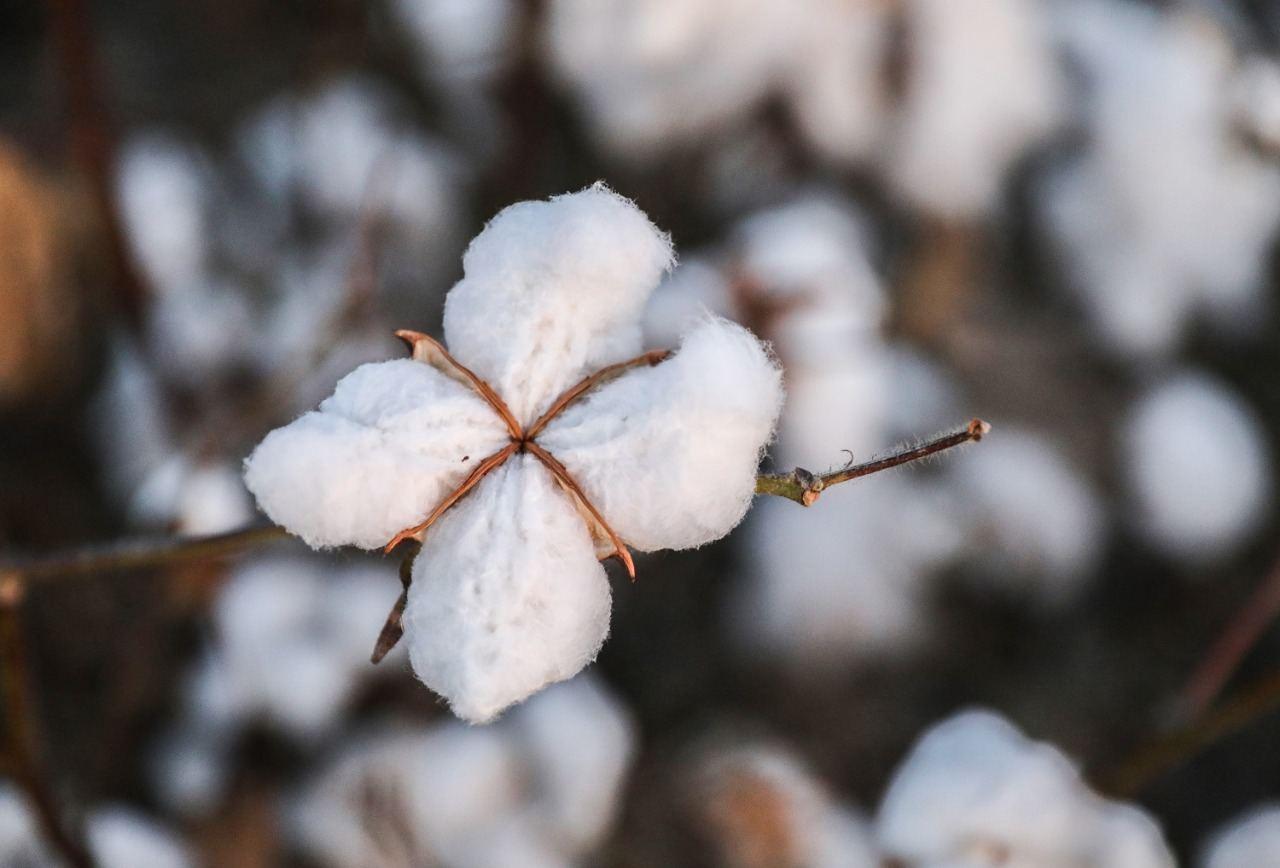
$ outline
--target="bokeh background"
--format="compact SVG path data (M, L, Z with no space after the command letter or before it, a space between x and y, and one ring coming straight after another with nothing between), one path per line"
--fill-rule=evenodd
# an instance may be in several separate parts
M465 244L502 205L607 181L673 234L682 261L646 314L650 344L665 347L705 307L744 322L771 341L786 367L789 402L770 463L822 471L982 416L995 427L989 438L940 461L832 489L812 508L763 501L729 538L704 550L639 557L637 584L614 571L613 633L592 670L485 729L463 728L394 655L375 669L366 657L399 587L394 559L276 544L226 560L49 580L30 589L22 614L43 754L59 802L106 847L143 847L118 865L162 866L153 837L201 865L863 865L833 843L826 863L797 844L873 821L888 784L920 735L961 708L984 706L1073 757L1094 790L1139 802L1188 863L1216 828L1280 792L1280 702L1253 688L1280 668L1280 573L1274 474L1280 443L1280 327L1275 310L1280 202L1280 7L1273 3L1107 0L195 0L10 0L0 3L0 559L49 554L126 536L219 533L261 520L239 479L240 462L263 433L313 406L356 363L399 355L393 328L435 332ZM1248 693L1233 725L1144 772L1134 761ZM1248 651L1220 685L1194 677L1225 630ZM19 866L26 833L17 819L0 836Z

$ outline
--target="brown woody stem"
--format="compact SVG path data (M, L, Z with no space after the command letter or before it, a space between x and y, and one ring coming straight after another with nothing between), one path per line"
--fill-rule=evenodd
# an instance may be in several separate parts
M828 487L920 460L966 443L980 441L990 430L990 424L978 419L972 419L965 428L916 446L872 461L843 468L839 470L819 475L798 467L789 473L762 475L757 478L756 493L784 497L805 506L811 506Z

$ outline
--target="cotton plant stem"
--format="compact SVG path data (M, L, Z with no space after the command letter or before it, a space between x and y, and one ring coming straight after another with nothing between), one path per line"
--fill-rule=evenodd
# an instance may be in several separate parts
M1259 680L1196 721L1157 739L1141 748L1100 781L1103 791L1117 797L1130 798L1140 793L1157 778L1181 765L1211 745L1243 729L1260 718L1280 709L1280 671Z
M1174 720L1183 723L1195 720L1209 708L1248 654L1280 614L1280 561L1278 561L1246 601L1232 616L1222 632L1209 649L1178 695L1173 708Z
M6 751L13 777L29 799L45 838L72 868L92 868L95 863L86 846L80 829L72 827L48 783L47 771L43 766L35 716L35 705L30 690L25 638L21 618L21 607L26 592L22 574L11 571L0 574L0 662L3 666L3 689Z
M23 584L65 577L92 575L105 572L134 570L185 562L207 560L230 555L243 550L288 538L288 533L278 526L252 526L233 531L208 536L143 538L93 545L43 556L12 559L0 557L0 573L17 574Z
M965 428L869 462L849 466L824 474L815 474L802 468L783 474L762 475L757 478L756 493L784 497L807 507L816 502L823 491L832 486L925 458L966 443L980 441L990 430L990 424L978 419L972 419Z

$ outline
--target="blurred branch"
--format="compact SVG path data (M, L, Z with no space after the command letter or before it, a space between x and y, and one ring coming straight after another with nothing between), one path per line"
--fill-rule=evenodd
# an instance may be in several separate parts
M1100 783L1104 791L1116 797L1129 798L1139 793L1158 777L1184 763L1212 744L1239 731L1259 718L1280 708L1280 671L1258 681L1218 708L1194 722L1152 742L1121 763L1113 773L1106 775Z
M41 750L36 734L34 702L30 692L26 650L20 614L25 592L24 576L16 572L0 573L0 661L3 665L4 701L6 729L6 745L10 766L15 779L30 801L46 839L72 868L92 868L94 862L86 846L80 829L72 829L48 784L47 773L41 762Z
M65 576L93 574L103 572L146 568L184 562L210 559L229 555L245 549L286 538L288 532L277 526L256 526L220 534L198 537L169 537L120 541L37 557L0 561L0 572L16 573L22 583Z
M756 493L785 497L807 507L816 502L823 491L832 486L925 458L966 443L980 441L990 430L990 425L979 419L972 419L965 428L942 436L924 443L869 462L847 466L837 471L818 475L799 467L788 473L763 475L757 478Z
M114 188L115 140L105 106L97 86L102 78L90 26L90 18L85 0L47 0L46 4L64 85L73 159L86 178L104 231L113 271L116 304L131 327L137 328L142 325L150 292L134 260L118 209Z
M1223 688L1248 654L1261 638L1280 613L1280 561L1278 561L1242 606L1233 614L1223 631L1207 652L1177 697L1173 709L1174 721L1185 723L1201 716L1220 694Z

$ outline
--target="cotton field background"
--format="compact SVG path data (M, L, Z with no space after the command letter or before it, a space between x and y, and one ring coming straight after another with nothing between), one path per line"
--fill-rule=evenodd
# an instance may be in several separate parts
M297 5L254 0L0 2L0 656L4 701L0 785L0 866L19 868L722 866L729 868L1258 868L1280 865L1280 319L1280 6L1263 0L324 0ZM641 311L644 349L673 348L710 313L751 328L781 361L786 399L764 470L837 470L983 418L992 432L936 459L830 488L810 507L761 495L732 534L703 548L635 555L636 582L613 562L610 636L593 665L481 725L466 724L416 678L403 642L376 666L369 655L401 590L401 555L310 549L273 531L242 479L244 461L264 435L312 409L358 364L405 357L396 328L440 336L443 306L470 240L506 205L587 189L600 180L631 201L672 238L678 259ZM324 507L359 515L378 507L353 496Z

